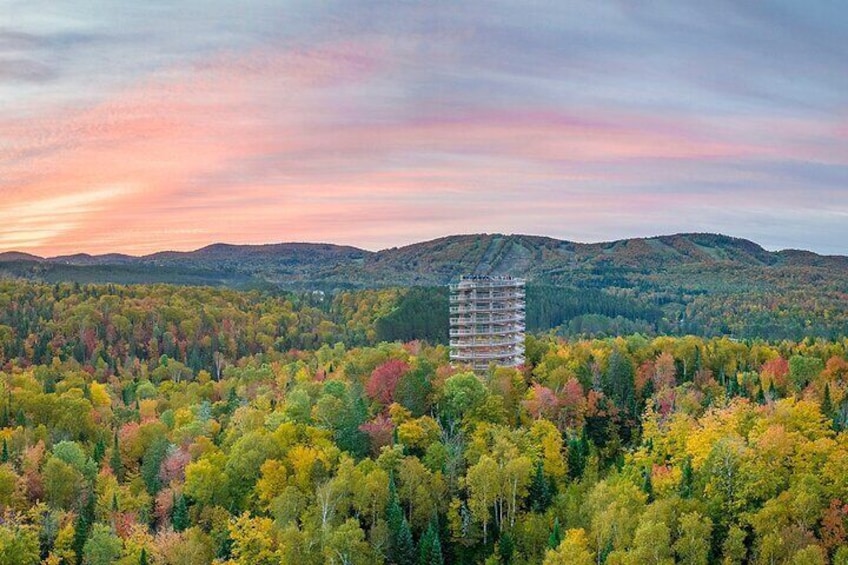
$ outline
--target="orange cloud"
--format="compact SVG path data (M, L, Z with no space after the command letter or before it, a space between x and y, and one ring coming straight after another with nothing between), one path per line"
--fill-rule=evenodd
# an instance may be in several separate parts
M164 249L192 249L211 242L262 243L271 241L316 240L374 246L461 231L534 231L533 226L554 226L553 209L575 226L589 226L607 190L645 181L640 163L668 163L650 168L653 182L672 182L692 176L691 164L724 159L780 159L796 149L808 158L837 159L833 146L740 136L714 125L679 118L594 112L589 118L551 110L474 110L419 116L399 102L385 80L399 60L392 44L340 42L309 51L258 50L246 56L221 56L163 72L86 110L55 109L35 118L4 119L0 124L0 172L5 202L0 218L0 248L15 248L45 254L120 251L139 254ZM627 195L625 191L607 207L621 214L669 204L666 195ZM793 131L800 137L823 135L818 126L800 121ZM695 206L687 196L678 196L677 205Z

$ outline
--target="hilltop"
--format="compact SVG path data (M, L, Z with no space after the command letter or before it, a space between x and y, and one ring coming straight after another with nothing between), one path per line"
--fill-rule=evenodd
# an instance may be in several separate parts
M546 284L603 287L618 281L626 285L661 275L677 279L702 271L711 271L717 280L697 282L698 287L709 282L721 286L734 282L745 285L753 279L778 280L799 270L815 270L818 274L848 272L848 257L818 255L809 251L790 250L771 252L750 241L717 234L692 233L584 244L538 236L490 234L455 235L377 252L326 243L285 243L262 245L235 245L219 243L188 252L165 251L138 257L120 254L92 255L82 254L45 258L18 252L0 253L0 273L44 280L78 280L86 282L166 282L203 281L207 284L234 286L267 283L288 287L336 284L347 287L442 285L464 273L489 274L520 274L532 281Z
M0 253L0 275L51 282L72 281L83 283L167 283L272 290L322 290L330 292L381 287L439 287L465 273L522 275L529 281L538 330L572 323L572 334L599 327L612 331L684 332L778 338L814 335L833 337L848 335L848 257L825 256L802 250L768 251L752 241L717 234L689 233L599 243L579 243L538 236L490 234L455 235L377 252L326 243L285 243L265 245L214 244L191 252L162 252L139 257L118 254L69 256L46 258L20 253Z

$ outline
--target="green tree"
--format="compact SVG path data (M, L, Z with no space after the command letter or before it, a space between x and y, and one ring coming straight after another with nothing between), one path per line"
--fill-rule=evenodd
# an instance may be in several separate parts
M679 493L682 498L687 498L692 497L694 485L694 473L692 465L691 458L687 456L684 460L681 473L681 478L679 490Z
M174 495L172 515L172 524L175 531L181 532L188 528L189 524L189 516L185 496L181 494L178 496Z
M95 444L93 452L92 457L95 463L99 465L102 461L105 454L106 449L106 445L102 438L98 438L97 442Z
M685 565L707 565L709 560L710 544L712 532L712 525L708 518L702 516L695 511L681 516L679 526L679 536L673 547L678 557L678 563Z
M536 464L534 473L529 488L529 497L532 510L536 512L545 512L550 505L553 499L553 491L551 482L544 473L542 461L540 459Z
M482 404L487 394L486 388L478 377L472 372L455 374L446 380L442 392L441 413L449 421L459 421L470 411Z
M833 405L831 397L829 383L825 383L823 394L823 398L821 404L821 412L826 416L831 419L833 419L834 415Z
M336 442L340 449L348 452L356 458L361 458L368 454L369 443L367 434L359 428L368 420L368 409L363 398L362 388L358 383L349 387L347 402L347 407L335 434Z
M548 547L551 549L555 549L559 546L562 541L562 534L558 517L555 517L554 521L548 540Z
M160 476L160 471L161 465L167 455L169 444L168 440L164 437L157 437L150 445L145 452L140 469L140 473L149 494L156 495L162 487Z
M747 555L746 532L737 525L732 525L729 529L722 546L722 565L739 565L745 562Z
M228 477L224 470L226 458L220 453L211 453L187 465L185 472L184 494L190 496L192 500L204 505L213 504L224 504L229 498Z
M819 358L800 355L793 355L789 360L789 376L795 386L796 390L802 390L820 374L824 368L824 362Z
M22 525L12 522L0 523L0 565L37 565L40 561L39 539L35 527Z
M75 467L56 457L51 457L45 465L42 474L47 502L53 507L59 509L70 509L79 500L85 481L81 473Z
M645 506L646 496L642 490L628 480L619 477L614 479L608 479L597 484L589 494L586 506L590 517L591 529L594 539L594 545L602 554L609 549L623 550L630 546L635 531L639 523L639 518Z
M616 347L610 356L606 372L604 373L603 388L605 394L612 399L617 407L630 415L635 415L637 410L634 380L634 369L630 358Z
M388 555L390 562L399 565L414 565L416 562L414 542L410 528L399 502L393 480L391 478L389 500L387 511L387 520L389 531L389 540Z
M110 565L115 562L121 553L122 545L121 541L118 537L114 535L109 527L103 524L96 524L92 527L90 536L84 545L83 552L83 565Z
M428 526L419 543L419 565L443 565L444 563L438 527L435 519L433 519Z
M368 565L374 562L374 558L368 544L365 540L365 535L356 519L351 518L329 533L324 545L324 552L326 563L333 565Z
M110 458L110 466L114 474L120 482L124 480L124 471L117 432L115 432L113 440L113 445Z
M72 547L78 563L83 563L84 549L88 539L91 530L95 515L95 496L93 492L87 492L82 507L78 513L77 517L74 524L74 534L72 543Z

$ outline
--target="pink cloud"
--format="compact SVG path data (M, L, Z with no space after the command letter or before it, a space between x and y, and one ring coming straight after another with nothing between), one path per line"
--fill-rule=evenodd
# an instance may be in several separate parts
M777 159L798 154L810 159L846 161L826 140L828 133L816 122L746 124L735 120L707 124L692 119L596 111L578 116L548 109L478 110L453 116L384 116L380 104L385 78L397 65L396 44L339 42L316 49L284 52L258 50L246 56L227 55L168 70L89 109L74 111L63 107L45 111L39 119L0 118L0 171L7 211L0 232L0 246L50 254L80 251L143 253L163 249L191 249L215 241L258 243L271 241L316 240L374 246L461 231L528 231L527 226L552 225L551 210L578 227L612 210L622 215L664 206L694 207L698 196L624 195L598 210L604 190L637 182L640 163L668 163L651 169L652 181L670 183L693 174L690 165L722 159ZM785 132L776 138L745 134L750 131Z

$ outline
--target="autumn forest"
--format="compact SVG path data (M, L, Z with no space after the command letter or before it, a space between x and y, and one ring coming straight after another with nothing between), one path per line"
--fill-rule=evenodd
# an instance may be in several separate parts
M280 292L172 285L51 284L0 280L0 564L259 564L608 564L848 564L848 359L848 337L835 335L776 340L662 331L661 313L621 299L607 301L603 292L585 294L590 311L548 288L528 290L527 362L519 369L493 367L481 375L448 364L443 290L388 288L334 292ZM585 326L593 312L608 321L599 329ZM647 324L608 325L615 318L648 320ZM578 319L567 331L546 331Z

